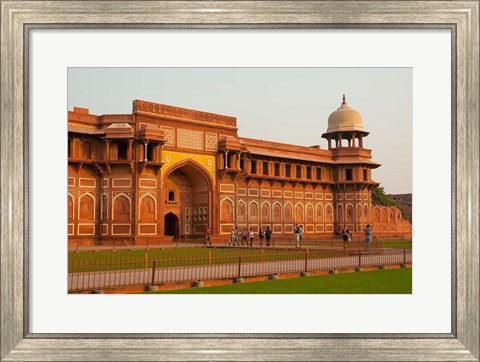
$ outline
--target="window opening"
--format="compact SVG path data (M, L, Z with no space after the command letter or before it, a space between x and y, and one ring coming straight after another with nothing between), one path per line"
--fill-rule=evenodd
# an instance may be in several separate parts
M148 144L147 147L147 160L150 161L156 161L155 153L156 145L154 144Z
M118 145L118 160L127 160L127 151L128 147L126 142L119 142Z
M91 159L91 142L83 142L83 155L84 159L88 159L87 160Z
M292 165L288 164L286 166L286 177L291 177L291 166Z
M353 179L352 176L352 169L346 169L346 179L347 181L351 181Z
M251 172L252 174L256 174L257 172L257 162L256 160L252 160L251 163Z
M263 175L268 175L269 173L269 167L268 162L263 162Z
M299 166L296 166L296 176L297 178L301 178L301 166L297 165Z
M280 176L280 165L279 163L275 163L274 168L275 176Z

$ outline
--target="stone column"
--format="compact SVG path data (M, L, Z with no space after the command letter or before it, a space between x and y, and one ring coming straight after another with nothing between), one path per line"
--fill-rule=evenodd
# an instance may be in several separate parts
M223 153L219 153L218 158L219 156L219 164L221 169L223 169L225 165L224 156L224 154Z
M110 141L109 139L105 139L106 150L106 154L105 156L107 161L110 161Z
M145 140L144 143L144 161L147 162L148 160L147 152L148 140Z
M129 139L128 142L129 143L128 154L127 158L130 162L132 160L133 156L132 148L133 140L134 139Z

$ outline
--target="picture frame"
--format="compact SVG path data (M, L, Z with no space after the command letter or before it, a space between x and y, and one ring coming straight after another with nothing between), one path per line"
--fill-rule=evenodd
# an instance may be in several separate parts
M101 360L123 361L136 360L335 360L403 361L408 360L479 360L480 353L479 274L479 139L479 5L478 1L302 1L213 1L98 1L94 2L72 1L2 1L1 40L1 287L1 361L76 360L88 361ZM28 264L29 260L28 127L28 45L30 29L89 28L186 28L190 29L211 28L262 28L435 29L450 29L452 33L452 152L455 156L452 162L452 235L453 246L452 265L452 333L446 334L177 334L148 335L130 334L46 335L29 333Z

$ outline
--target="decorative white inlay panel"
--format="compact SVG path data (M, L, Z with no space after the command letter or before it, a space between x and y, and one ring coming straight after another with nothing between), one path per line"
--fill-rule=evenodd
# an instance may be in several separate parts
M172 146L176 145L175 144L175 130L173 127L161 126L160 129L162 129L165 133L165 145Z
M300 199L304 197L304 193L299 191L295 191L295 198L300 198Z
M177 146L181 148L186 148L199 150L203 150L203 131L198 131L186 129L179 128L177 131Z
M262 189L261 192L261 197L270 197L271 195L271 190Z
M216 134L206 133L205 140L205 148L208 150L217 150L217 136Z

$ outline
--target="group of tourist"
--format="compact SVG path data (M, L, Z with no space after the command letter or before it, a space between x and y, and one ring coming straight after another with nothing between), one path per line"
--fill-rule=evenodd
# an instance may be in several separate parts
M259 241L259 246L262 247L264 238L266 241L266 246L270 247L271 243L272 231L268 225L264 231L262 226L257 234L251 227L248 231L245 226L241 232L236 226L231 232L228 244L230 246L248 246L252 247L256 236L258 235ZM300 245L303 240L303 226L295 223L294 227L294 231L296 243L296 247L300 249ZM343 248L346 253L348 250L348 245L352 240L350 232L345 224L341 233L343 241ZM371 228L369 224L364 229L365 240L364 238L366 249L369 250L371 245ZM212 245L210 238L210 231L208 227L204 233L205 246Z
M229 246L248 246L252 247L256 235L258 235L260 246L261 248L263 245L263 240L266 239L266 246L270 247L271 243L272 231L268 225L264 231L262 226L257 234L251 227L247 232L247 228L245 227L240 231L236 226L231 232L230 239L228 243Z
M343 229L341 233L343 241L343 247L345 252L349 251L348 250L348 245L352 240L351 235L346 225L345 224ZM367 224L364 230L364 238L365 246L367 250L370 250L371 242L371 232L372 234L371 228L369 224Z

